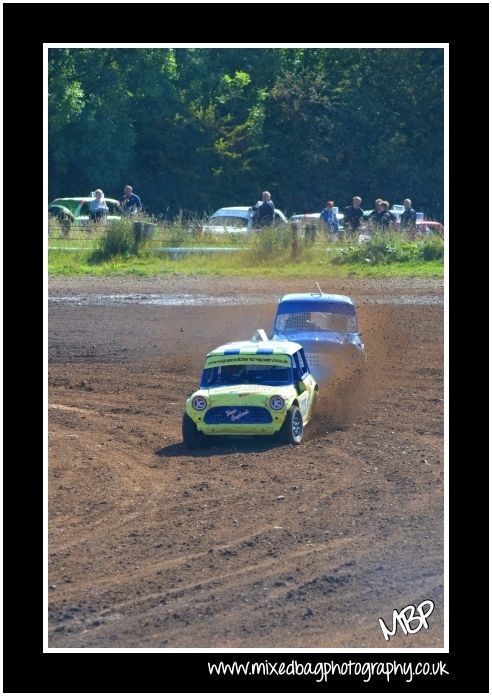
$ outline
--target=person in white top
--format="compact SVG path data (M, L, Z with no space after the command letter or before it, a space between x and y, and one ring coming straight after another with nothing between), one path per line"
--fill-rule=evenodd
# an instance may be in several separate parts
M90 219L94 222L98 222L106 216L108 211L108 207L104 199L104 192L100 189L96 189L94 193L95 199L91 201L90 206Z

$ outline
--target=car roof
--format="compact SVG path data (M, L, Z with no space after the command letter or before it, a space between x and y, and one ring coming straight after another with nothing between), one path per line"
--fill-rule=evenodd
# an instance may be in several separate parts
M292 355L302 348L300 344L290 341L278 341L274 340L264 341L255 341L247 340L228 343L220 346L207 354L207 357L214 355L232 355L236 354L251 355L256 355L283 354Z
M211 217L222 215L228 215L232 217L236 216L239 217L244 217L241 213L247 213L251 211L251 207L245 206L232 206L230 207L224 207L214 212ZM284 216L281 210L275 208L274 211L282 216Z
M298 214L292 215L290 219L294 218L311 217L320 217L320 213L305 213L301 214Z
M319 303L321 304L328 303L333 304L337 303L344 304L353 305L352 299L348 296L336 294L318 293L294 293L285 295L279 300L279 304L286 302L307 302L315 304Z
M90 202L96 199L94 197L66 197L62 198L57 198L52 201L50 205L65 201L75 201L79 203ZM115 199L105 197L104 200L114 203L120 203Z
M233 213L247 212L249 211L249 207L245 206L232 206L230 207L224 207L214 212L213 215L217 215L220 213Z

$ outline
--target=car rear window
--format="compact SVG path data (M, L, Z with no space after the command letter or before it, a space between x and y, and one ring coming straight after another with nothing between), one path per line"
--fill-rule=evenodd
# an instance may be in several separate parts
M329 312L322 312L313 311L309 312L296 312L285 314L279 314L276 320L275 329L279 331L285 331L294 330L306 332L313 331L331 331L348 333L357 332L356 319L354 315Z

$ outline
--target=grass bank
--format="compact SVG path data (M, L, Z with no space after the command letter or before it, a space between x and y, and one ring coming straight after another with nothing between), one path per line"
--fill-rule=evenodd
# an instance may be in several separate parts
M73 240L50 240L48 256L50 275L123 275L154 276L179 273L198 275L294 277L312 278L357 276L362 277L443 276L444 245L442 239L434 237L424 240L410 241L395 234L376 235L367 243L340 242L332 243L323 237L314 243L306 242L302 237L293 239L291 227L272 228L240 241L241 248L212 254L198 252L176 255L162 247L164 240L156 236L136 242L126 221L113 226L92 240L80 240L75 249ZM221 234L221 240L212 240L227 249L239 240ZM194 246L199 248L200 244L195 241Z
M245 252L208 255L195 254L174 259L167 256L144 255L123 257L119 256L97 263L90 263L91 252L50 251L49 256L49 273L55 275L124 275L153 276L177 273L182 274L205 275L242 276L301 277L310 278L359 276L364 277L435 276L443 276L443 260L394 262L386 264L369 264L365 262L350 262L338 265L331 263L329 258L316 258L293 260L286 255L273 262L269 260L254 260Z

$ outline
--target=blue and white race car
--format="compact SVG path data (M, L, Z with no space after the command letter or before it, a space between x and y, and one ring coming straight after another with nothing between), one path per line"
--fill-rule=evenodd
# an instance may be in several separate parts
M342 369L359 367L365 359L364 347L358 330L355 307L350 297L343 295L320 293L301 293L285 295L280 299L274 324L271 335L271 340L287 340L297 342L303 346L310 370L317 382L321 383L341 373Z

